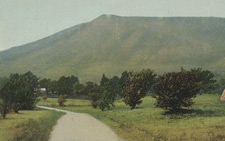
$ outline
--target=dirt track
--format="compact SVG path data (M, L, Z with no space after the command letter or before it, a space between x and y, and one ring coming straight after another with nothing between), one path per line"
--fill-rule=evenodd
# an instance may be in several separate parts
M121 139L117 137L117 135L108 127L101 122L99 121L87 114L78 113L70 112L69 111L52 108L41 106L37 106L40 108L51 110L61 111L66 113L66 115L62 116L57 122L57 123L54 127L52 132L50 136L50 141L121 141Z

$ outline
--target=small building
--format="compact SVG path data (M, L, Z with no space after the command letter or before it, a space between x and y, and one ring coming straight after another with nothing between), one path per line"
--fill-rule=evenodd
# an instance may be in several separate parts
M36 93L40 95L45 94L46 94L47 90L46 88L36 88L34 89Z

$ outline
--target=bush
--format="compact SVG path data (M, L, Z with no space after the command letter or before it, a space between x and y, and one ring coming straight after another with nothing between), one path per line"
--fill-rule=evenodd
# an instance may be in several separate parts
M58 102L59 106L66 106L64 105L66 101L66 96L64 95L60 95L58 99Z
M202 84L198 80L198 79L195 74L195 73L189 71L181 70L181 72L175 72L164 74L163 76L159 77L158 81L154 88L155 96L153 96L157 99L156 106L159 107L166 109L173 110L175 111L181 109L181 107L190 107L193 103L192 99L191 98L195 97L200 90Z
M46 101L48 97L47 96L43 96L43 100Z
M146 93L150 90L153 84L155 83L155 79L156 75L153 71L148 69L149 70L142 70L142 71L137 73L130 77L132 78L128 81L127 82L123 88L123 92L124 100L125 104L130 106L132 110L133 109L138 105L142 103L142 102L141 98L145 97Z

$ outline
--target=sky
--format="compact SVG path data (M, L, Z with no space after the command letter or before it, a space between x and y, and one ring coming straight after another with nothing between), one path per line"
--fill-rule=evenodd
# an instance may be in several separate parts
M158 17L171 17L175 16L186 17L221 17L225 18L225 0L0 0L0 50L5 50L11 47L22 45L45 37L70 27L81 23L88 22L103 14L110 14L122 16L135 16Z

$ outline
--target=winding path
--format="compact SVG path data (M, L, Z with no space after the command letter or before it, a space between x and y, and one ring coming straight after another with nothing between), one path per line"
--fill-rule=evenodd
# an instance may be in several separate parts
M38 106L39 108L63 112L67 113L59 119L53 129L50 136L50 141L121 141L121 139L117 137L117 135L108 127L101 122L97 120L91 116L87 114L79 113L72 112L64 110L53 108L41 106Z

